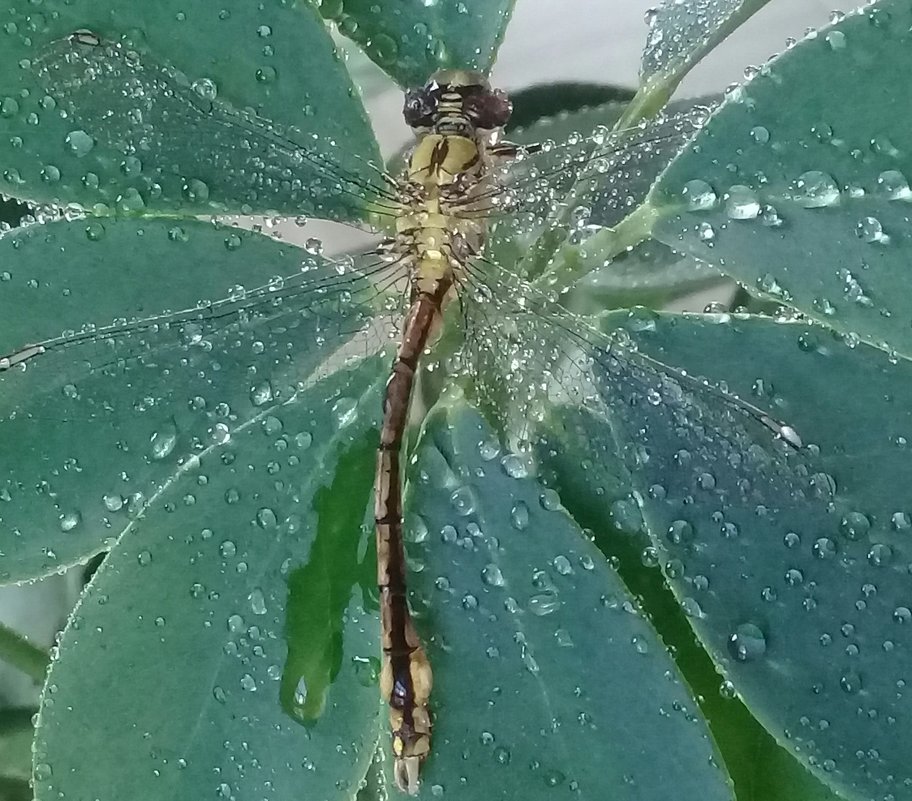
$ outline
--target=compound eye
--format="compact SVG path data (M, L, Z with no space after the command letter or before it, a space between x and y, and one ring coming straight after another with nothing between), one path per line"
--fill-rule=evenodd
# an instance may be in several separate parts
M413 128L433 127L437 106L437 97L435 92L427 87L410 90L406 93L403 114L406 123Z
M483 91L473 95L466 100L466 108L478 127L482 129L491 130L503 127L509 120L512 110L512 104L506 93L499 89Z

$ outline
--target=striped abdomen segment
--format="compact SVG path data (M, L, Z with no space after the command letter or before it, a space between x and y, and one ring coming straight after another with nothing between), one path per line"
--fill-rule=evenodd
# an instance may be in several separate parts
M411 793L417 792L419 766L429 752L431 727L429 701L432 684L432 673L426 654L413 625L407 606L402 501L401 449L419 358L426 346L433 326L440 314L444 300L452 284L452 277L446 276L438 280L421 282L424 286L414 292L399 348L385 392L382 425L375 484L375 514L382 635L382 651L381 692L389 707L396 781L400 788Z

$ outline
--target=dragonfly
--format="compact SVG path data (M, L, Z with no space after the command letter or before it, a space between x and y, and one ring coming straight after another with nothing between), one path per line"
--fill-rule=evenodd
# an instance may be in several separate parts
M698 128L706 110L688 110L655 124L614 131L603 128L565 143L514 144L502 137L512 109L510 98L478 71L442 70L405 95L404 118L416 137L399 176L373 166L370 180L280 131L268 121L200 94L174 71L125 45L83 30L51 45L33 64L50 94L96 139L129 155L143 149L180 174L191 167L173 162L168 143L155 133L167 119L181 118L200 132L200 141L215 143L233 131L276 177L303 167L324 180L302 191L332 191L351 199L351 208L368 208L387 231L379 247L355 257L300 270L262 286L188 308L121 321L100 321L38 341L15 344L0 360L0 372L14 381L17 373L38 368L55 353L91 364L90 370L113 369L172 345L175 331L183 344L197 345L222 332L306 319L317 321L318 343L329 354L321 369L351 346L362 355L386 348L391 324L399 338L383 398L376 466L374 503L382 653L379 690L388 707L395 782L403 792L417 793L421 768L431 752L433 672L409 608L403 506L404 445L421 365L448 342L445 332L454 327L461 337L447 365L472 386L480 406L505 409L504 428L518 441L531 439L529 410L546 401L586 405L600 410L630 407L633 395L672 410L679 420L700 412L701 424L735 429L779 458L803 445L794 429L757 405L642 352L624 332L606 331L564 309L560 296L514 269L515 264L489 247L492 229L513 236L530 229L601 227L592 212L593 188L635 166L637 157L662 147L679 148ZM81 119L83 100L105 94L138 98L144 114ZM505 404L503 384L486 377L502 375L510 386Z

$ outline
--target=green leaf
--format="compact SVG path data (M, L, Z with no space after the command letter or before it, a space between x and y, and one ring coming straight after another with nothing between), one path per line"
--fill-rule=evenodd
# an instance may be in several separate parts
M0 191L36 202L76 203L95 211L151 215L189 215L214 212L312 214L352 220L363 216L365 191L355 184L377 180L366 160L381 161L363 108L320 18L309 3L262 7L237 0L189 8L176 0L144 4L88 0L55 4L53 9L38 10L27 0L3 0L4 44L0 51ZM72 41L67 38L77 30L92 31ZM326 161L341 165L331 171Z
M545 799L569 792L588 798L664 799L672 785L677 799L731 798L731 790L707 731L695 715L696 705L661 642L603 558L559 505L556 495L527 474L529 464L520 456L501 452L493 433L477 414L458 399L439 404L427 421L409 489L413 599L422 629L430 634L429 653L435 672L433 703L436 716L432 757L424 772L424 781L448 794L457 789L460 799L512 798Z
M417 3L405 0L323 0L318 5L323 17L336 23L340 31L363 47L369 56L402 87L415 87L423 85L431 74L438 69L474 69L487 73L493 64L516 0L462 0L456 3L448 2Z
M23 635L5 625L0 622L0 660L16 668L33 679L36 685L44 680L49 661L49 656L46 650L33 644Z
M657 560L715 662L765 728L827 783L852 797L867 798L891 793L898 799L908 798L912 719L901 700L912 636L908 573L912 508L902 490L911 465L906 436L912 425L912 411L899 400L912 393L912 369L907 362L892 363L885 353L863 346L849 347L830 332L812 325L753 319L651 316L628 320L641 352L684 369L692 378L643 372L651 364L602 360L596 368L596 390L606 405L611 425L599 431L597 417L576 435L588 442L587 459L597 464L611 463L620 449L645 516ZM754 416L741 413L721 389L707 390L703 376L794 425L807 445L800 451L777 442Z
M644 532L636 503L629 497L630 485L617 480L626 474L619 464L606 461L594 462L586 458L587 444L556 434L553 439L544 438L536 452L542 462L542 472L559 492L562 501L578 523L594 533L596 543L645 610L665 645L674 653L675 664L697 698L733 782L737 801L838 801L834 795L765 731L722 679L694 633L683 610L664 581ZM573 432L581 421L579 413L561 408L550 425L556 431ZM612 513L606 521L606 504Z
M531 129L538 123L569 115L614 103L621 104L628 102L634 95L633 90L618 86L589 83L560 82L559 83L536 85L510 93L510 99L513 106L509 122L505 129L511 140L526 142L535 142L540 140L526 135L526 130ZM606 124L604 119L599 118L592 126L569 129L572 131L586 131L597 125ZM545 135L555 138L553 133Z
M641 84L636 96L631 102L623 117L622 125L630 125L641 119L652 116L667 102L682 79L701 59L770 0L662 0L662 4L648 13L649 30L641 61L640 76Z
M811 36L763 68L753 80L729 96L726 103L662 177L650 200L658 217L653 233L674 248L714 264L748 286L834 328L906 354L912 354L912 295L908 291L908 269L912 240L908 234L912 145L903 84L912 67L912 10L907 3L888 0L870 6Z
M597 234L580 248L578 265L567 264L566 267L583 276L574 286L564 305L580 314L593 314L606 309L628 308L639 305L657 308L665 306L688 294L719 285L724 280L715 269L689 256L678 254L660 242L649 240L621 253L607 265L599 262L599 238Z
M179 226L159 221L91 221L31 226L0 238L0 268L6 277L0 297L0 354L13 354L29 343L44 343L47 352L0 372L0 426L5 447L0 463L0 579L9 582L38 577L73 564L109 546L162 488L192 467L194 458L238 428L266 418L269 408L291 398L336 348L359 328L360 303L355 279L341 276L319 258L256 234L189 221ZM246 293L239 282L251 282Z
M31 777L31 749L34 730L32 722L36 710L21 708L0 710L0 781L16 781L27 782Z
M318 541L334 531L357 543L370 497L372 470L352 482L351 467L363 467L365 442L375 443L383 367L381 360L372 359L314 385L274 411L269 425L248 425L233 434L230 442L201 454L197 466L172 483L109 553L67 626L43 698L36 739L34 773L36 798L89 797L98 799L251 798L274 794L282 798L350 799L375 753L379 707L373 669L378 646L376 614L366 613L362 589L350 587L344 596L323 599L334 615L343 651L330 687L297 687L304 699L310 690L327 695L323 713L304 728L280 702L280 678L291 667L292 646L285 643L286 578L320 558ZM334 517L340 494L359 513L347 521L354 529L341 531ZM311 645L317 650L327 645L320 635Z

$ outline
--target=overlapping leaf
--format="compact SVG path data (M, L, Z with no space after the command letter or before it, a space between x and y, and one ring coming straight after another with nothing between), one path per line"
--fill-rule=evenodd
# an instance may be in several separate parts
M439 405L428 419L410 487L412 581L423 628L430 633L430 656L435 667L435 754L425 773L432 793L457 790L463 799L549 798L570 792L587 799L619 794L632 799L663 799L671 782L679 798L730 798L731 791L706 730L694 716L696 704L679 678L663 645L601 555L558 504L556 495L527 474L523 457L502 452L491 429L460 400Z
M367 185L375 176L366 160L378 161L375 142L363 109L319 16L310 4L256 6L233 0L214 6L188 6L175 0L151 4L80 0L38 8L24 0L3 0L3 45L0 49L0 192L34 201L73 203L105 212L175 215L218 211L311 214L352 220L363 216L364 201L351 196L354 181ZM328 175L323 164L327 157L342 167Z
M620 450L666 575L704 643L751 710L777 738L827 782L858 798L886 791L908 799L909 722L899 689L910 666L907 625L911 600L907 578L912 510L900 487L910 468L905 433L912 424L912 412L898 400L912 390L912 374L905 363L894 364L881 352L861 346L853 349L826 330L804 324L778 324L767 321L653 317L628 321L641 350L686 370L698 380L654 372L652 362L624 363L623 354L598 358L592 368L596 393L605 403L610 427L597 416L581 417L560 441L574 449L563 459L609 465ZM758 418L742 412L717 389L700 388L703 375L796 426L807 446L799 450L777 441ZM843 387L853 385L853 404L846 404Z
M486 73L490 70L510 18L515 0L472 0L414 3L407 0L323 0L319 5L320 12L327 18L335 22L342 33L361 45L373 60L403 87L422 86L434 71L442 68L479 70Z
M377 621L362 587L372 580L371 560L362 572L361 522L370 500L372 454L383 369L376 359L335 375L266 410L221 445L210 449L168 486L107 557L68 624L44 695L33 757L36 799L82 794L96 799L201 797L248 798L275 792L284 797L351 799L373 755L378 734L376 677ZM354 545L348 586L340 593L316 593L326 608L311 606L316 622L286 630L286 608L294 608L295 598L288 598L286 579L320 559L317 541L333 533ZM324 673L304 669L291 657L294 645L330 656ZM340 505L358 510L353 526L338 528ZM283 680L292 680L292 692L279 703ZM334 633L315 623L329 619ZM345 467L339 483L330 478Z
M753 80L729 96L727 102L663 176L650 199L660 217L654 233L672 247L715 264L752 289L800 309L806 315L842 331L908 355L912 353L911 312L908 276L912 158L912 140L903 84L912 67L912 11L905 2L882 0L811 36L765 66Z
M318 258L262 236L191 221L183 223L87 220L35 226L10 233L0 241L0 261L5 278L0 295L2 354L69 332L68 338L46 342L47 353L0 372L0 427L5 447L0 458L0 546L3 581L30 579L66 567L108 546L161 488L185 471L196 456L256 418L273 403L287 400L358 326L359 303L348 296L354 285ZM317 285L323 288L315 295L304 291ZM285 273L289 280L269 282ZM133 320L148 320L138 328Z

